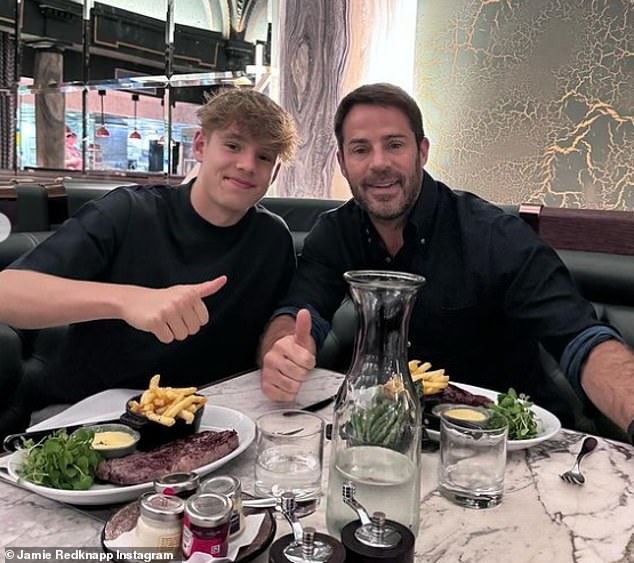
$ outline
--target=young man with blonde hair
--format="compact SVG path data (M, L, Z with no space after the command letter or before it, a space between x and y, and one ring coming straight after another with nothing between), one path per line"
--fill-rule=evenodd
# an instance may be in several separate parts
M290 161L296 144L296 131L291 116L266 96L251 90L232 90L211 97L198 113L202 128L194 135L193 152L201 167L195 180L176 188L164 185L121 187L86 205L47 240L0 274L0 321L19 328L37 328L70 324L63 346L41 381L24 376L11 403L27 403L33 409L50 403L74 401L109 387L144 387L152 374L161 372L162 382L198 385L253 367L259 336L276 303L285 292L296 264L291 234L282 220L257 204L274 179L281 161ZM8 424L0 423L0 436Z

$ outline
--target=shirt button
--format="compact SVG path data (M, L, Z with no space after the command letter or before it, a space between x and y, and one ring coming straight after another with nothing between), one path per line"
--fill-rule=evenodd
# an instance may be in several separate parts
M387 264L391 263L392 259L390 257L386 257L385 261L387 262L385 263L389 263Z
M420 240L420 244L423 245L426 243L426 239L425 238L421 238Z

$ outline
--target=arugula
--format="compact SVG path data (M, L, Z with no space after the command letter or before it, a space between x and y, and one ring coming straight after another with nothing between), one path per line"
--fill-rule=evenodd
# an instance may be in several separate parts
M102 459L100 454L91 448L93 433L86 430L80 430L69 436L65 430L58 430L36 445L31 439L24 441L23 448L26 450L22 465L18 471L19 476L35 484L58 489L75 490L86 490L92 486L97 466Z
M535 419L535 412L530 408L534 405L525 394L517 394L513 388L509 388L508 392L498 394L497 403L493 404L488 407L493 412L489 425L494 426L506 420L509 428L508 435L508 440L522 440L536 437L538 432L537 422Z

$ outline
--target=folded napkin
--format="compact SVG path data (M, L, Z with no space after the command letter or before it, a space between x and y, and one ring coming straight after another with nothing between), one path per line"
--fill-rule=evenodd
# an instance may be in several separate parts
M249 545L255 540L265 517L265 513L246 515L244 530L236 537L230 539L227 556L223 558L212 557L211 555L197 552L192 554L184 563L207 563L211 562L218 563L225 561L235 561L241 547ZM135 548L136 536L135 527L131 530L123 533L113 540L104 540L105 547L112 551L119 551L123 554Z
M127 400L141 392L140 390L126 389L109 389L86 398L71 406L58 414L30 427L27 431L37 431L82 424L88 424L117 419L124 413Z

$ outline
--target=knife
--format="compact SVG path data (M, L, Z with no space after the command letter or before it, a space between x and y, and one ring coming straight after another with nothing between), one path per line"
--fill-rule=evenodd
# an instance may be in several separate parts
M316 412L326 407L335 400L335 395L333 395L324 399L306 406L300 408L300 410L311 412Z

